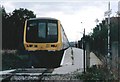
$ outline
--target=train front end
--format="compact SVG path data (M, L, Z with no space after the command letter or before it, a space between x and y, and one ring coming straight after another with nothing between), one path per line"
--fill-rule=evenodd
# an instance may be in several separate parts
M33 66L38 68L39 67L52 68L59 67L61 62L64 51L64 49L62 49L62 38L60 25L60 21L56 20L56 19L40 18L32 18L34 19L30 19L25 22L24 33L24 44L25 50L27 50L29 52L30 56L30 66Z

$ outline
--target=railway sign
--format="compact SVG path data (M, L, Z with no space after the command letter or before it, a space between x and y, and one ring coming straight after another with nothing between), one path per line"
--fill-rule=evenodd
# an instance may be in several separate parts
M109 10L105 12L104 11L104 16L108 16L108 15L112 14L112 10L113 9Z

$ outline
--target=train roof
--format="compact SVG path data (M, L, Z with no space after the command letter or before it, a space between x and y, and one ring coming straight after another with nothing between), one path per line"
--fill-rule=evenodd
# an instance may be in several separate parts
M41 17L37 18L31 18L27 20L37 20L41 19L52 20L57 20L58 22L58 19L47 17Z

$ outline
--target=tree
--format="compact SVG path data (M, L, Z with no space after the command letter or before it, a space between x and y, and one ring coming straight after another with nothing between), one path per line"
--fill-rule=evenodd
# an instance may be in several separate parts
M2 37L7 39L5 39L3 41L3 45L5 45L8 47L3 46L4 48L13 49L22 49L23 47L22 43L23 45L23 34L24 24L25 20L30 18L34 18L37 16L33 13L34 12L23 8L19 8L21 9L16 9L10 14L9 14L8 18L6 18L4 19L8 22L3 21L4 25L3 23L4 27L3 25L3 31L4 33L3 34L7 36L8 38L9 36L9 39L5 37L4 36ZM5 44L8 43L7 45Z
M9 30L7 30L7 26L9 26L8 23L8 21L7 21L9 17L9 16L6 12L4 7L2 6L1 10L2 12L2 48L7 48L7 46L9 46L8 40L9 36L8 37Z
M21 8L17 10L16 9L12 12L11 19L14 31L13 29L13 36L17 37L13 39L15 40L13 41L17 41L16 44L19 49L20 48L22 47L23 41L23 34L24 24L25 20L31 18L35 18L36 17L33 13L33 12L26 9ZM14 35L15 34L17 35ZM17 45L17 44L18 44L19 45Z

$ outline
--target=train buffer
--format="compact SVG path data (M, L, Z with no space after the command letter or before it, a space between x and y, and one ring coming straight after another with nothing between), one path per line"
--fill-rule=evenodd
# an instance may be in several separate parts
M25 69L21 68L23 69L15 69L14 71L6 73L4 73L0 75L1 77L0 76L1 80L0 78L1 82L5 82L8 81L6 82L10 81L8 82L17 81L23 81L30 80L30 81L34 80L38 80L38 81L42 80L43 76L48 75L50 75L53 71L53 69L39 68L23 68Z

